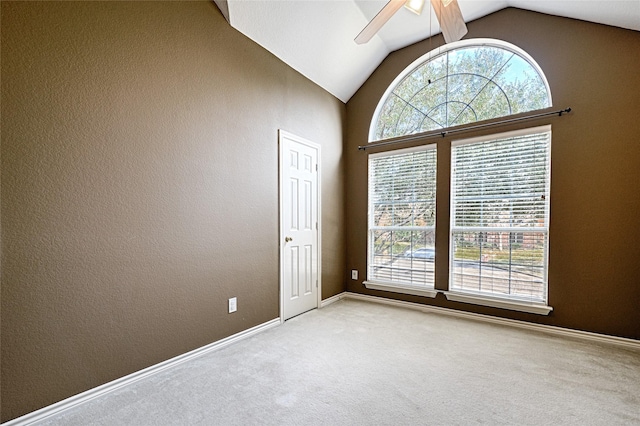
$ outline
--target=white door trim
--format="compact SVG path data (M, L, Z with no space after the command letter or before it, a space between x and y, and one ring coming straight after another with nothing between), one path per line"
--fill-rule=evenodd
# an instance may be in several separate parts
M317 199L317 260L317 295L316 308L320 308L322 300L322 282L321 278L322 274L322 238L321 201L322 197L321 184L321 146L318 144L295 135L280 128L278 132L279 165L278 170L279 192L279 275L280 306L279 309L281 322L285 322L284 315L284 257L283 255L285 236L283 213L283 199L282 194L285 189L282 177L282 166L284 163L284 153L282 139L286 138L315 149L317 153L317 189L316 193Z

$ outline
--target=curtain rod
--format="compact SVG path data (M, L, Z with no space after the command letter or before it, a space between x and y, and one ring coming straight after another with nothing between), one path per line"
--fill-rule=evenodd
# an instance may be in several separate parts
M437 131L430 133L426 133L407 136L391 140L378 142L374 142L364 146L358 146L358 150L364 150L377 147L408 142L419 139L427 139L437 137L444 137L451 134L466 132L472 130L485 128L507 124L534 119L547 116L557 115L560 117L564 114L573 111L570 107L564 109L514 118L504 120L496 122L474 125L447 131Z

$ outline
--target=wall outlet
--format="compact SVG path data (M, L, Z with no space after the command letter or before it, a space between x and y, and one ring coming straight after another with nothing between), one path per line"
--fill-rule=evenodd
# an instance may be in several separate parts
M355 270L355 269L351 271L351 276L352 280L357 280L358 278L358 270Z
M237 298L235 297L228 299L228 312L231 313L236 312L237 310Z

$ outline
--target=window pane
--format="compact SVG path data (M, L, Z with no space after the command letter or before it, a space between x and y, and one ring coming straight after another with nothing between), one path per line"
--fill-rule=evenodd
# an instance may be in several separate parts
M547 291L546 277L549 201L550 131L546 128L488 137L467 143L463 141L455 142L452 147L452 182L451 241L452 259L450 278L450 290L477 293L546 303Z
M393 205L385 203L380 203L376 204L373 204L373 226L391 226L393 218Z
M436 152L433 146L417 149L393 151L388 153L371 155L369 163L369 249L368 280L388 283L433 287L434 281L434 263L435 253L434 244L436 172Z
M390 95L386 100L380 114L376 124L376 139L383 139L388 137L392 137L392 135L396 134L396 126L403 109L406 105L406 102L394 95Z
M504 89L511 105L513 114L544 108L548 106L548 99L544 82L540 76L536 71L526 60L516 55L514 55L509 61L503 72L496 76L495 80L497 85ZM526 85L521 83L526 81Z
M486 293L538 301L546 301L545 266L545 257L547 242L547 233L525 232L521 233L507 232L455 232L452 234L453 258L451 284L451 289L471 292Z
M409 134L416 133L420 127L422 122L426 115L408 102L401 112L398 120L394 129L394 133L399 134Z
M509 98L507 98L506 94L501 87L497 86L494 82L490 82L479 92L477 96L471 103L471 107L477 116L477 120L487 120L493 118L506 116L512 114L512 110ZM462 125L466 123L458 123Z
M370 141L436 130L549 107L551 103L545 78L520 49L507 43L498 41L475 46L471 40L467 46L459 46L427 59L421 64L403 72L404 77L389 91L387 97L380 101Z
M434 229L420 231L371 231L371 239L373 246L369 248L373 255L370 259L368 280L372 281L429 287L434 287L435 234Z
M454 73L460 73L464 72L481 76L491 79L504 68L514 54L514 53L502 47L482 45L483 46L468 46L449 51L449 74Z

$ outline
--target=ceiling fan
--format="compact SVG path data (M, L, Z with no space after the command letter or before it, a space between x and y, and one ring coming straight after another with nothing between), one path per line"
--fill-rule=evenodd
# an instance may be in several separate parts
M430 0L435 12L443 34L446 43L448 43L459 40L467 33L466 25L458 4L457 0ZM363 44L368 42L397 11L404 6L408 9L419 15L421 13L425 0L390 0L359 34L354 40L358 44Z

